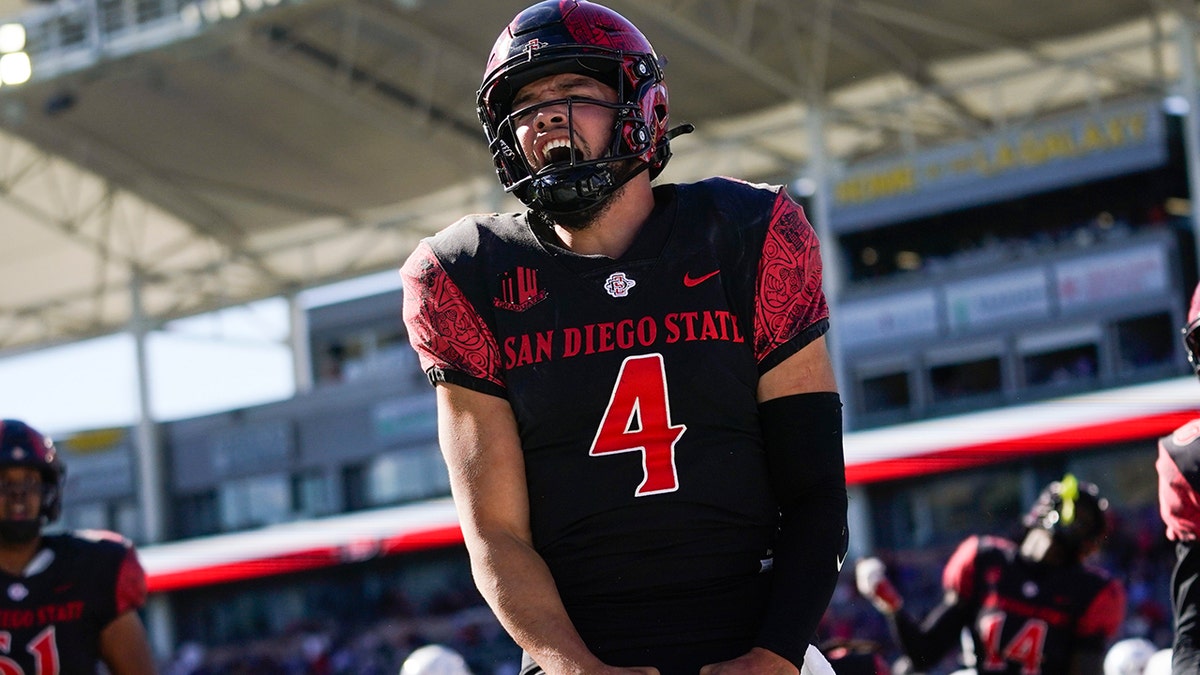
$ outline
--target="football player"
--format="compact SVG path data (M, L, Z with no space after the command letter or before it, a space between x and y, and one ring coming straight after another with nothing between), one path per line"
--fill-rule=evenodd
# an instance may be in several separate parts
M0 672L17 674L94 673L102 661L112 675L144 675L156 673L153 656L138 611L146 600L146 580L132 545L114 532L42 533L43 527L60 516L65 467L52 441L18 419L0 420L0 633Z
M1200 550L1195 542L1200 529L1200 419L1194 419L1158 441L1157 469L1160 513L1165 524L1167 537L1175 543L1176 562L1171 579L1174 634L1172 657L1174 674L1200 672ZM1186 354L1194 372L1200 376L1200 284L1193 293L1183 337Z
M994 536L971 536L960 544L943 570L943 601L920 622L903 610L904 600L886 576L883 564L878 558L865 558L856 564L856 584L860 593L888 618L895 639L918 672L931 668L960 644L962 629L969 629L975 671L981 675L1084 675L1101 672L1107 648L1124 620L1126 600L1123 585L1104 571L1086 564L1085 559L1096 550L1107 530L1106 503L1094 485L1079 481L1070 474L1046 487L1023 520L1026 533L1020 543Z
M690 126L669 128L669 100L662 62L642 32L618 13L586 0L546 0L519 12L493 45L476 106L501 184L529 208L522 213L471 215L421 243L402 267L408 335L437 394L440 441L478 586L504 626L525 652L525 673L796 674L833 592L846 547L846 496L840 399L824 337L829 325L817 237L799 205L783 189L717 177L692 184L652 184L670 159L670 139Z

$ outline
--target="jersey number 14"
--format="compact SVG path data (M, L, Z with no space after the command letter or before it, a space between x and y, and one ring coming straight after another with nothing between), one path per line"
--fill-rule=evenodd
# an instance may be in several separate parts
M1002 611L981 616L979 624L985 648L985 669L995 670L1001 669L1006 661L1014 661L1022 665L1022 674L1033 675L1040 673L1045 640L1048 630L1046 622L1039 619L1029 619L1024 621L1017 633L1007 644L1001 644L1001 638L1006 615Z

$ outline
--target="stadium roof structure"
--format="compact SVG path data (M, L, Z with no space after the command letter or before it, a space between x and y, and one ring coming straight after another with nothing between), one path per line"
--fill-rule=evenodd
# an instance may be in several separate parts
M498 187L474 112L474 96L488 51L501 28L526 2L467 0L59 0L49 3L2 0L0 15L26 26L33 78L0 88L0 356L162 322L397 267L419 239L467 212L517 208ZM673 121L696 123L697 133L677 139L668 180L688 180L715 173L783 183L807 174L823 176L859 159L895 154L1028 124L1053 112L1194 90L1195 0L922 0L607 0L644 31L667 62Z

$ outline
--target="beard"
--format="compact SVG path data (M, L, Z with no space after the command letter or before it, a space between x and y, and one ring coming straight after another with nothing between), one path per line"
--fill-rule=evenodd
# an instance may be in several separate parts
M639 160L629 159L614 168L621 177L619 186L609 195L598 202L581 210L567 213L552 213L533 209L534 214L547 225L558 225L571 232L580 232L588 229L602 216L610 210L614 201L620 197L628 187L628 180L642 165Z
M588 229L605 213L610 210L614 199L626 188L623 184L611 195L598 203L579 211L563 214L557 214L541 213L540 216L549 223L556 224L572 232L580 232Z

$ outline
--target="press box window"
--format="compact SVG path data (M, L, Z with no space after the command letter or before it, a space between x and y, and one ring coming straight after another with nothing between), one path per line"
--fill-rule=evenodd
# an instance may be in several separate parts
M911 394L909 386L909 374L905 372L897 372L862 378L861 384L863 412L868 414L906 410L911 406Z
M1051 386L1093 380L1097 377L1099 368L1099 354L1096 344L1083 344L1052 350L1026 354L1022 358L1026 384L1030 386Z
M221 531L221 524L216 490L208 490L197 494L187 494L175 498L175 505L177 534L179 538L184 538L214 534Z
M1116 323L1118 358L1122 372L1133 372L1148 368L1168 366L1175 364L1175 341L1179 336L1171 316L1167 311L1155 314L1123 320Z
M313 470L294 475L292 479L292 501L295 511L299 515L312 517L331 514L337 511L334 501L332 478L321 470Z
M951 402L960 398L1001 393L1002 375L1001 360L997 355L973 360L933 366L930 370L930 378L934 402Z
M282 474L263 475L224 481L217 491L218 507L222 530L227 531L257 527L284 522L291 519L292 512L290 482L289 476Z
M450 494L448 472L437 444L432 444L377 455L367 467L364 475L366 495L370 505L385 505Z

